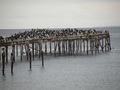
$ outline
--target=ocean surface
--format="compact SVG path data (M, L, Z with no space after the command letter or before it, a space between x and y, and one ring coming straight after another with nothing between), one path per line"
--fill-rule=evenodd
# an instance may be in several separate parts
M104 52L99 54L89 55L76 55L60 56L56 56L56 57L52 55L45 56L45 63L44 67L42 67L41 60L36 56L32 63L32 70L29 69L29 63L24 55L23 60L21 63L20 58L20 56L16 57L16 61L14 65L14 71L13 75L11 75L10 68L10 59L8 64L6 64L5 72L5 76L2 75L2 71L1 60L0 63L0 90L120 90L120 27L100 27L94 29L101 30L107 30L110 32L111 40L111 44L112 50L108 52ZM17 29L13 30L11 29L5 30L7 29L2 30L1 28L0 32L0 36L9 36L12 34L28 30L31 30L29 29Z

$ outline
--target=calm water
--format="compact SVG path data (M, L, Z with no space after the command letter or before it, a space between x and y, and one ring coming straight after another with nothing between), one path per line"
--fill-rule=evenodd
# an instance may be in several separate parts
M11 75L10 70L10 63L6 64L5 76L2 76L1 63L0 64L0 90L120 90L120 42L120 27L114 27L110 28L98 28L96 29L103 30L110 30L112 49L110 52L105 52L100 54L92 55L86 55L82 56L78 55L74 56L56 56L58 57L50 56L46 56L45 59L45 65L43 68L41 65L41 59L39 60L37 56L32 64L32 70L29 70L29 63L27 62L25 56L23 61L21 63L20 61L20 57L17 57L16 63L14 65L14 73L15 74ZM14 30L7 31L9 30L0 30L0 35L8 36L10 31L11 35L12 34L19 31Z

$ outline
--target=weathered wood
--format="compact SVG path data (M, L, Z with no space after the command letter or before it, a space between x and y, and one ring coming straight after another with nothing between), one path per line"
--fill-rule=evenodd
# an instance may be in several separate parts
M107 39L105 37L105 53L107 49Z
M5 51L6 49L6 63L8 63L8 47L7 45Z
M11 60L11 74L13 74L13 68L14 60L14 56L12 52L11 54L11 58L10 56Z
M1 46L0 48L0 63L1 61Z
M47 54L47 42L45 42L45 54Z
M87 48L86 46L87 50L87 56L88 54L88 38L87 41Z
M2 74L5 75L5 50L6 49L2 48Z
M68 45L67 47L68 43L68 40L66 40L66 54L68 51Z
M61 42L59 40L58 45L58 52L60 56L61 54Z
M28 51L29 53L29 44L26 44L26 54L27 60L28 62L29 55Z
M44 53L45 52L41 51L42 61L42 66L44 66Z
M30 69L32 68L32 58L30 57L32 57L30 49L29 50L29 57Z
M108 44L109 48L108 46L108 51L111 50L111 45L110 38L110 34L108 37Z
M33 61L34 59L34 43L32 43L32 49Z
M97 40L95 38L95 55L97 52Z
M23 52L23 45L21 45L20 48L20 57L22 58L20 58L22 62Z
M83 40L83 50L85 53L85 40Z
M50 43L50 54L52 51L51 42L54 42L54 52L55 54L58 53L60 54L65 53L73 54L76 50L77 54L80 50L80 52L84 51L85 53L87 50L87 55L89 50L92 52L95 51L96 54L97 50L99 53L101 48L102 52L103 52L104 48L106 52L107 51L111 50L110 37L109 32L107 31L103 32L99 31L98 32L95 30L87 30L85 31L81 30L81 31L79 30L70 30L72 31L67 30L67 32L63 30L59 31L59 29L57 32L60 32L58 33L53 33L56 32L55 30L54 32L52 32L49 30L45 30L42 36L39 35L35 32L35 33L32 38L28 36L27 38L18 39L17 41L16 39L9 41L11 40L5 40L4 42L0 42L0 47L6 47L16 45L16 54L18 57L18 45L21 45L32 44L32 50L33 60L34 58L34 51L36 55L37 53L38 55L38 50L39 52L39 59L40 57L40 53L42 49L40 49L40 44L39 46L39 51L38 49L38 43L45 43L45 55L47 52L47 43ZM23 51L23 47L21 50L21 60L22 62ZM105 40L105 41L102 40L106 39ZM90 41L91 39L92 41L92 42ZM35 48L34 46L35 43ZM6 59L7 61L7 56ZM32 31L34 32L34 30ZM78 32L80 31L80 33ZM76 40L76 44L75 42ZM38 30L35 30L36 31ZM49 32L51 33L48 33Z
M41 43L38 43L39 47L39 58L40 60L41 50Z
M12 48L13 58L13 62L15 62L15 45L13 45Z
M54 42L54 55L56 55L57 43L58 42Z
M82 42L80 38L80 52L82 52Z
M104 50L104 38L102 38L102 53Z
M51 51L52 47L51 46L51 41L50 44L50 55L52 52Z
M18 56L18 45L16 45L16 56Z
M39 54L38 53L38 43L35 43L35 55Z

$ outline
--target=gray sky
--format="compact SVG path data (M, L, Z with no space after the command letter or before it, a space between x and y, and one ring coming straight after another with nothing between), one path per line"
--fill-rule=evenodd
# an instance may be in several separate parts
M0 28L3 29L7 29L32 28L75 28L88 27L107 26L116 26L120 25L120 0L0 0Z

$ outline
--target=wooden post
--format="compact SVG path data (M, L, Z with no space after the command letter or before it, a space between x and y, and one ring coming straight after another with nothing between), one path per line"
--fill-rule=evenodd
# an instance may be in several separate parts
M51 53L51 41L50 43L50 55Z
M80 52L82 52L82 42L80 38Z
M13 69L14 57L13 53L11 53L11 74L13 74Z
M85 53L85 40L83 40L83 47Z
M90 40L90 50L93 55L93 53L94 44L93 40Z
M26 52L27 60L28 62L29 55L28 51L29 53L29 44L26 44Z
M2 74L5 75L5 52L3 47L2 50Z
M104 49L104 38L102 36L102 53Z
M76 41L76 53L78 53L79 49L79 44L77 43L79 43L77 39Z
M54 55L56 55L57 43L58 42L54 42Z
M38 53L38 45L39 44L35 43L35 55L39 54Z
M96 43L97 40L95 38L95 55L97 51L97 41Z
M69 55L71 51L70 48L71 50L70 43L70 39L68 42L68 51Z
M40 59L42 48L42 42L40 43L39 41L39 57Z
M6 46L6 63L8 63L8 46Z
M105 37L105 53L106 51L107 45L107 41Z
M98 39L97 47L98 51L98 54L99 52L100 40Z
M15 45L13 45L12 48L13 58L13 62L15 62Z
M34 43L32 43L32 49L33 61L34 59Z
M88 38L87 40L87 56L88 54Z
M68 46L68 41L66 39L66 52L67 54Z
M78 46L78 52L79 50L80 46L79 48L80 44L80 40L78 38L78 43L77 48Z
M41 47L41 43L39 41L38 45L39 43L39 59L40 59Z
M65 56L65 41L62 41L62 52Z
M64 41L62 41L62 52L61 52L63 55L64 51Z
M45 54L47 54L47 42L45 42Z
M42 61L42 66L44 66L44 53L45 52L41 51Z
M23 52L23 46L22 43L20 47L21 47L20 50L21 54L20 57L21 55L21 60L22 62Z
M75 40L73 40L73 55L75 51Z
M58 50L60 56L61 54L61 48L60 41L58 41Z
M32 60L31 55L32 57L31 53L30 48L28 52L29 54L29 63L30 67L29 65L30 69L31 71L32 65Z
M108 50L111 50L111 44L110 39L110 35L108 35L108 47L109 45Z
M93 49L92 55L95 51L95 40L92 40L92 51Z
M18 45L16 45L16 56L18 56Z
M0 63L1 61L1 46L0 48Z

